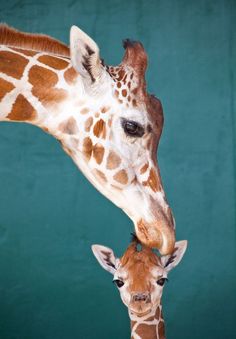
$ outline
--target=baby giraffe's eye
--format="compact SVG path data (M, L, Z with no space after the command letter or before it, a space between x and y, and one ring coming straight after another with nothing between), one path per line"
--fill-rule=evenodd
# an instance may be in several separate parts
M144 128L138 123L134 121L130 120L122 119L122 121L121 123L125 133L129 136L134 137L142 137L144 133Z
M124 284L124 282L118 279L112 281L117 285L118 288L121 288Z
M164 285L167 280L168 282L168 279L166 278L159 278L161 279L157 280L157 284L161 286L163 286Z

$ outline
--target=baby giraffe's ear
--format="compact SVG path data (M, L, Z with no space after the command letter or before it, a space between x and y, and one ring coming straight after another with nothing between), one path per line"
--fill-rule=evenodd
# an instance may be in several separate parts
M84 79L91 83L93 83L100 78L103 69L100 58L99 53L99 49L96 43L86 34L76 26L72 26L70 32L70 47L71 61L74 69L80 73Z
M116 259L114 254L112 250L109 248L104 246L98 245L92 245L92 250L95 256L102 267L109 272L113 274L115 273L119 260L120 259Z
M175 247L173 253L170 255L162 256L161 258L161 262L166 271L168 272L173 268L178 265L182 258L186 250L187 246L187 240L183 240L175 243Z

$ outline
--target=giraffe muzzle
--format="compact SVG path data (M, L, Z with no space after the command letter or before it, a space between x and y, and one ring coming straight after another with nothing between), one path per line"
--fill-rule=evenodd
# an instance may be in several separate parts
M147 314L150 313L150 312L152 308L151 298L151 294L149 293L136 293L138 292L131 294L131 298L130 303L128 307L132 313L139 317Z
M142 243L147 246L151 248L157 248L161 254L161 255L165 255L170 254L173 252L175 244L175 231L173 225L169 225L164 221L159 221L151 223L146 222L142 219L137 222L135 226L137 236Z

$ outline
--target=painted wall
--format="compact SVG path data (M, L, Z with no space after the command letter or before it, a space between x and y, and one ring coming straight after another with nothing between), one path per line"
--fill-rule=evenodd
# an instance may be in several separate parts
M123 54L121 39L128 37L142 41L149 55L149 67L147 77L149 90L161 98L165 113L165 127L159 149L159 160L165 188L177 221L177 239L189 239L188 251L182 263L170 275L170 281L164 292L164 307L168 339L189 338L226 339L235 337L236 291L235 182L236 112L235 108L236 74L235 64L236 56L235 42L236 1L184 0L173 1L97 0L35 0L0 0L0 20L23 30L48 34L67 42L70 26L76 23L96 40L107 63L118 64ZM37 128L28 125L1 123L0 131L0 339L92 339L129 338L129 323L127 313L111 280L111 276L100 268L91 253L90 246L94 242L109 245L120 256L128 244L132 225L126 216L96 191L84 178L57 142Z

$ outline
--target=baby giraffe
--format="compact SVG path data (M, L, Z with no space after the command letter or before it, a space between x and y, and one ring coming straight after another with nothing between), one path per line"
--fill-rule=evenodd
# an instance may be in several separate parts
M187 245L187 240L176 242L173 254L160 257L149 248L140 244L135 237L120 259L116 258L111 249L100 245L93 245L92 249L95 256L103 268L113 274L114 278L113 280L119 289L122 301L128 307L131 324L131 339L165 339L165 332L161 301L164 283L168 280L167 277L168 272L180 262L185 252Z

